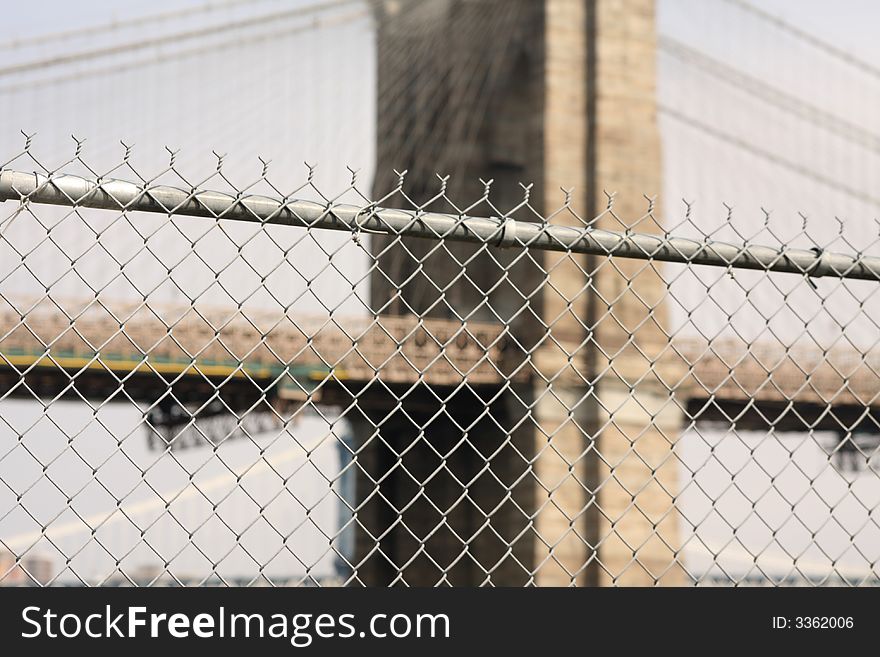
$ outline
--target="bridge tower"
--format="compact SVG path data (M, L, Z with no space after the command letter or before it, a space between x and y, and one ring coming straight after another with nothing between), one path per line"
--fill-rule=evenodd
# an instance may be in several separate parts
M647 263L531 251L528 256L471 246L373 237L372 249L380 264L370 283L374 311L505 323L513 337L506 349L507 366L519 364L533 348L531 375L501 390L464 387L458 390L365 390L355 428L358 444L356 563L364 584L389 584L401 577L410 585L450 584L679 584L685 580L676 562L679 534L672 498L677 493L673 447L682 418L668 391L678 373L663 361L665 283ZM662 188L655 98L655 25L653 0L375 0L378 37L378 162L374 196L382 199L396 187L405 168L403 193L385 199L388 206L425 203L441 189L437 174L449 174L445 196L463 208L484 198L485 182L492 180L488 201L478 202L468 213L497 215L517 206L526 192L518 183L531 183L529 205L555 223L577 225L597 217L595 226L615 230L638 221L637 231L659 230L647 198ZM538 220L528 209L518 209L515 219ZM452 210L442 198L432 203L431 210ZM611 213L605 191L615 192Z

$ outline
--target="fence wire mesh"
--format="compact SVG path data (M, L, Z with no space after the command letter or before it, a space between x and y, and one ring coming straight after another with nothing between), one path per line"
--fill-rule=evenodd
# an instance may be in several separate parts
M275 178L266 162L250 181L234 181L220 156L206 176L190 177L171 154L166 168L147 174L127 149L111 171L92 170L80 145L63 164L43 162L28 140L22 153L2 165L0 244L0 582L11 585L260 585L877 584L880 553L877 396L880 389L876 244L852 243L841 223L826 241L813 238L806 223L784 232L768 218L751 234L739 230L732 210L711 229L686 206L681 217L661 223L650 200L634 221L616 215L613 195L599 217L584 217L564 194L555 212L535 205L526 186L513 208L496 205L490 181L476 199L453 199L442 177L433 196L418 200L408 195L406 179L374 198L353 173L344 190L321 190L310 167L294 190Z

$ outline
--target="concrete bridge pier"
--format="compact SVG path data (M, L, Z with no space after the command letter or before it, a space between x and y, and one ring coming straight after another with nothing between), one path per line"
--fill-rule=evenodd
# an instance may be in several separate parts
M408 584L584 585L685 583L677 560L679 519L672 504L677 488L674 446L683 416L669 392L681 367L666 351L665 283L650 263L537 252L515 262L512 254L452 244L432 254L426 241L405 240L403 245L378 236L372 243L382 272L372 278L372 303L377 310L504 322L521 349L509 348L502 360L507 368L530 359L529 380L498 390L456 392L438 415L417 405L430 391L381 402L390 416L361 403L358 497L360 526L356 542L360 581L369 584L392 584L398 566ZM660 230L645 196L659 193L661 186L659 135L656 122L654 0L445 0L432 4L432 28L443 35L444 54L413 47L418 4L398 0L377 4L379 58L379 154L375 197L384 195L397 183L393 169L410 171L404 191L419 203L429 198L438 173L457 172L447 194L464 206L480 197L482 186L467 181L495 180L491 198L495 209L514 208L524 195L519 183L534 183L529 202L542 216L579 227L599 216L593 225L616 230L634 222L642 233ZM494 78L484 80L481 94L473 101L449 81L468 79L461 71L498 56L499 40L475 36L493 33L490 22L515 3L518 10ZM611 213L605 191L616 192ZM403 69L398 53L410 53ZM514 218L535 220L523 210ZM477 124L461 132L461 122ZM491 288L506 273L505 284Z

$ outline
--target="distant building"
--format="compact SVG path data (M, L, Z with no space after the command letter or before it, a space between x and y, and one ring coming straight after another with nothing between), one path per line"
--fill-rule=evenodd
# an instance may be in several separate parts
M44 585L52 579L54 570L51 559L42 555L27 555L17 564L17 557L11 552L7 550L0 550L0 586L23 586Z

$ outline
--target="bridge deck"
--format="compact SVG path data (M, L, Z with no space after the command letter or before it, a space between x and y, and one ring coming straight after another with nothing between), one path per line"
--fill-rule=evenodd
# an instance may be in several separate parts
M114 305L112 311L92 303L85 312L73 315L45 301L22 316L8 308L0 312L0 368L37 373L79 375L91 372L114 373L123 376L137 373L213 379L248 379L292 384L287 375L305 388L331 375L337 381L363 382L378 378L392 384L422 381L439 386L456 385L466 378L474 385L498 384L503 378L497 367L503 345L502 329L498 325L474 322L467 323L409 317L353 318L301 317L228 309L120 307Z
M278 386L280 396L296 397L327 379L361 385L377 379L388 385L422 383L453 388L466 379L471 386L500 386L506 381L501 367L507 342L501 325L404 317L314 318L227 309L113 307L113 313L96 303L76 316L45 300L23 316L8 308L0 312L0 383L0 395L16 385L21 373L40 378L55 390L65 382L110 379L102 388L110 389L123 378L132 383L145 376L176 382L189 380ZM697 401L746 403L868 407L880 404L880 354L837 348L824 353L818 349L787 349L762 343L750 345L729 341L676 340L664 353L664 365L674 364L676 394L685 404Z

